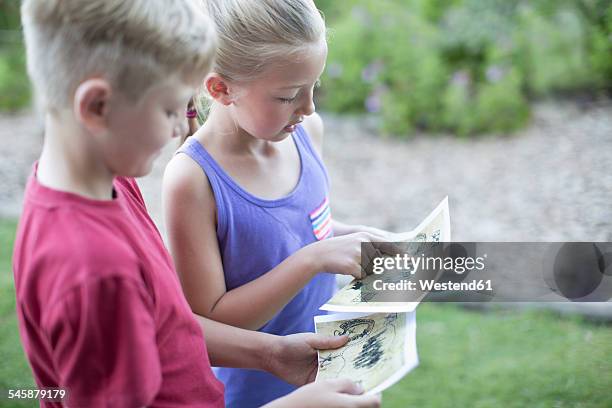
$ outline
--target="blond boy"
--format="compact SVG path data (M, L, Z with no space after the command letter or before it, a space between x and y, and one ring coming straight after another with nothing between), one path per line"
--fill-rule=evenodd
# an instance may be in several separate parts
M39 388L65 388L68 397L62 402L72 407L223 406L223 387L212 374L210 364L263 369L297 385L312 381L316 370L316 349L341 346L346 338L324 338L309 334L280 337L238 329L194 316L184 298L169 255L146 209L136 182L131 178L146 175L162 146L187 130L183 109L208 70L214 53L215 36L208 18L199 10L198 3L188 0L25 0L21 6L29 69L39 107L45 115L45 139L42 153L29 178L13 258L21 338ZM311 384L272 404L276 406L378 406L378 398L352 395L361 391L349 380ZM208 346L204 343L202 329L206 333Z

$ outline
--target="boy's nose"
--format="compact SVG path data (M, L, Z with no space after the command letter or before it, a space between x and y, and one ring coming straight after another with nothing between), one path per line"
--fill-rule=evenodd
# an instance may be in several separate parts
M173 137L182 137L186 135L189 131L189 126L186 120L182 121L175 125L173 135Z

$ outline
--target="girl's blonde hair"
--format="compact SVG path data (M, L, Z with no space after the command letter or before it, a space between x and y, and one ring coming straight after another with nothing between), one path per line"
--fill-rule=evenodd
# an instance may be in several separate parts
M173 75L185 81L198 80L207 73L213 60L216 43L216 35L213 25L196 0L23 0L21 11L27 54L28 73L33 83L39 107L46 111L64 108L71 104L74 92L82 81L93 76L103 77L130 99L137 100L156 82Z
M312 0L203 0L217 31L218 41L217 55L211 70L229 82L246 83L258 78L271 65L296 56L309 47L325 39L326 31L324 19ZM202 90L196 101L200 119L205 117L210 105L206 91Z
M259 76L268 66L282 58L290 58L304 50L308 46L325 38L326 30L324 20L311 0L205 0L209 14L214 22L219 40L218 54L212 70L229 81L238 82L247 82Z

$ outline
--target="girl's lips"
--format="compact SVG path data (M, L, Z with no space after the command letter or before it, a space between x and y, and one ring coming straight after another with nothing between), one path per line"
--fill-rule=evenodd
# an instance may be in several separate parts
M302 120L298 120L300 121L294 123L294 124L287 125L284 129L284 131L291 133L295 130L298 124L302 122Z
M288 133L290 133L294 132L297 125L295 124L293 125L289 125L284 128L284 131Z

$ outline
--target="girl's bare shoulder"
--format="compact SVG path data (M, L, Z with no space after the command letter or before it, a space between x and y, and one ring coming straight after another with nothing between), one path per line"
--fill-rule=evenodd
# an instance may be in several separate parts
M204 200L208 201L213 198L212 191L208 179L200 166L190 157L186 154L175 154L165 168L163 179L163 189L165 197L179 196L183 199Z

